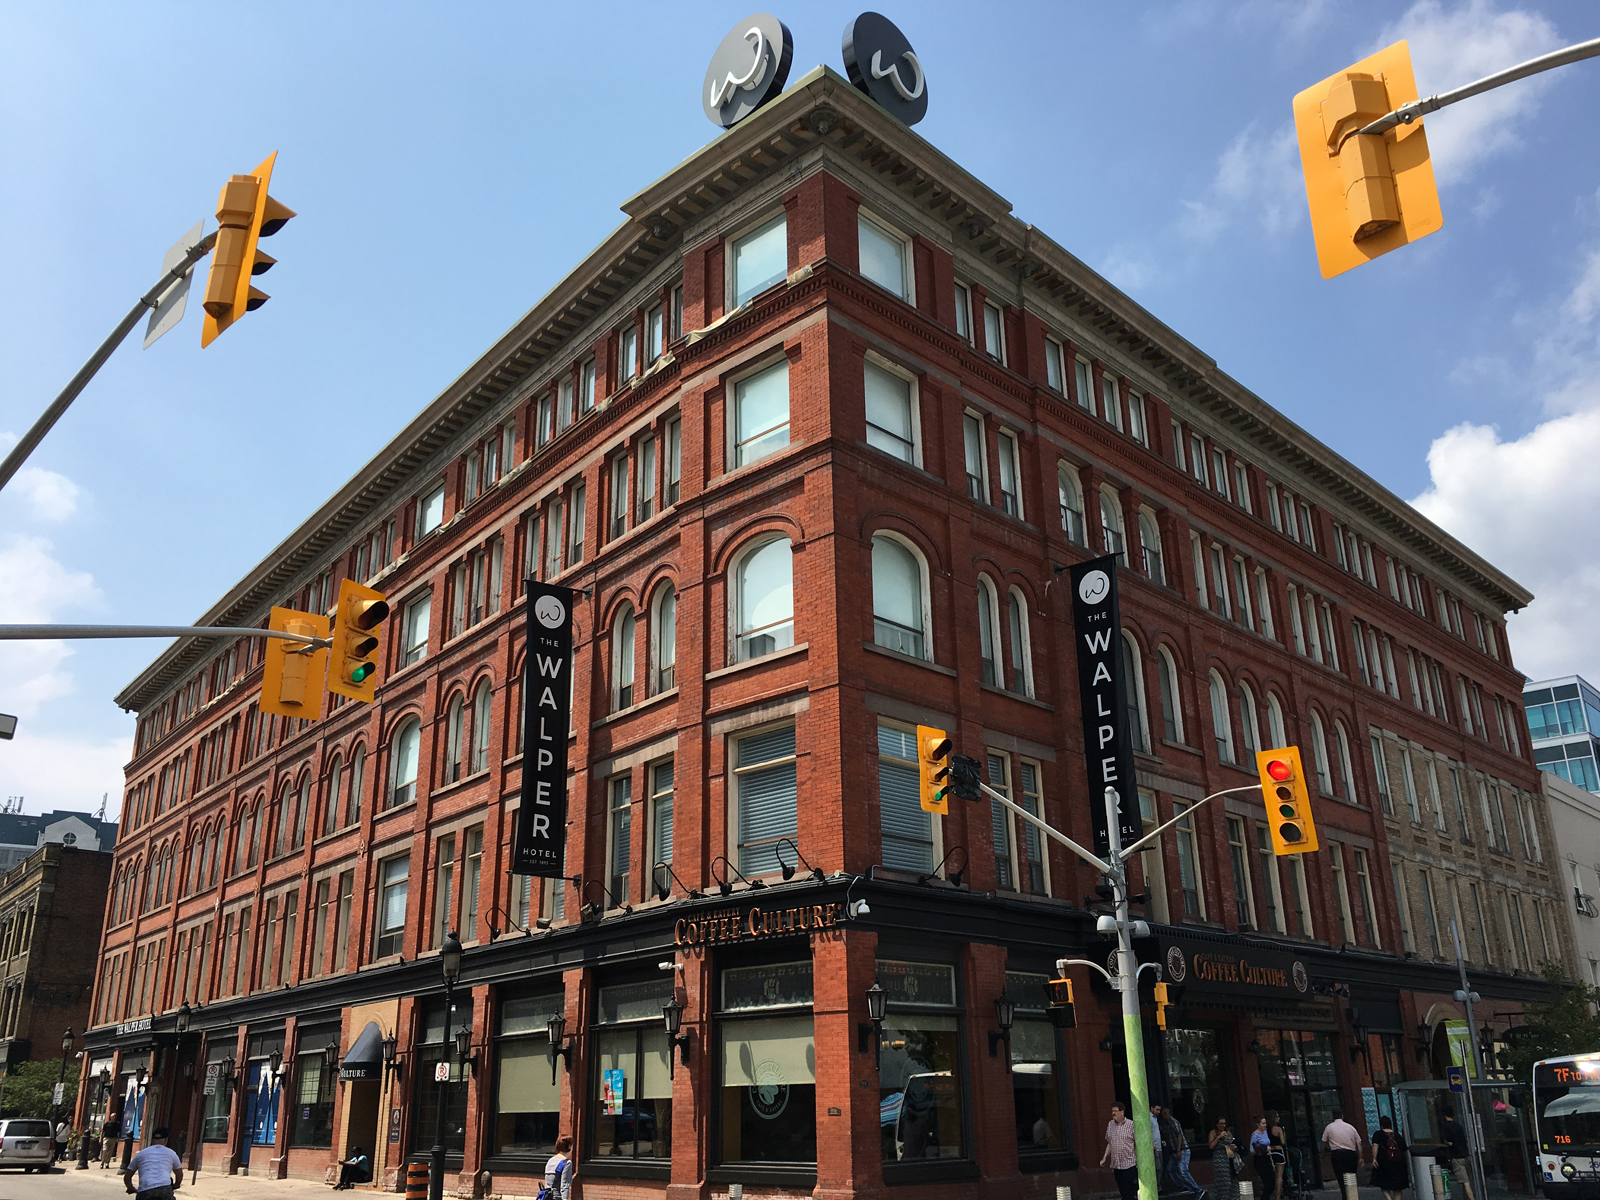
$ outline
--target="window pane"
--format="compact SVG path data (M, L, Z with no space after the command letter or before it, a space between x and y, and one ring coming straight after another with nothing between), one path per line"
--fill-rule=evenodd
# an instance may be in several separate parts
M914 733L880 725L878 731L880 824L883 844L882 856L884 866L927 873L934 869L931 815L920 808L920 789Z
M909 462L913 461L913 441L911 411L911 385L909 381L868 361L865 366L865 409L868 444Z
M765 225L735 242L732 249L734 265L734 307L742 305L753 296L784 279L787 274L786 218L781 215Z
M861 216L858 220L860 269L862 275L902 298L907 298L905 262L905 244L872 221Z
M735 386L736 424L735 466L747 465L789 444L789 409L788 364L785 360L755 375L739 381Z
M925 1014L889 1013L881 1027L879 1079L883 1161L919 1161L964 1158L959 1022L955 1016Z
M1000 310L991 304L984 303L984 321L987 352L996 358L1004 360L1004 348L1002 328L1002 320Z
M737 772L739 844L739 870L746 875L777 870L779 866L775 851L777 841L797 833L796 797L795 730L790 726L742 739L737 743ZM787 759L759 769L745 769L778 759Z
M723 1103L721 1162L815 1162L817 1157L813 1017L809 1014L723 1023L720 1028Z
M875 621L876 644L921 658L923 650L923 609L920 582L920 567L914 556L902 545L890 537L879 535L872 542L873 606Z
M788 539L777 539L744 558L739 571L738 625L740 660L756 657L793 644L793 601L791 548Z

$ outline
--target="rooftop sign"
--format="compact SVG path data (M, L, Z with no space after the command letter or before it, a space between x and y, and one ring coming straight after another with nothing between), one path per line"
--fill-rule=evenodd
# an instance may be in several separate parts
M893 22L877 12L865 12L846 27L842 41L843 55L850 82L909 127L925 117L928 100L923 69L908 40Z
M721 42L710 63L702 93L704 111L712 122L724 128L730 128L782 92L787 79L793 56L792 38L789 29L771 13L757 13L737 23Z

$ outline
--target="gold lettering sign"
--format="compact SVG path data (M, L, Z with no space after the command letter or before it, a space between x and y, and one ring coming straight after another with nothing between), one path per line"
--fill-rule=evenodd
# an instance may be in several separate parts
M1193 969L1197 979L1209 982L1243 984L1262 987L1285 988L1290 984L1288 973L1277 967L1253 965L1246 957L1235 958L1197 952L1193 957Z
M677 919L674 929L674 943L679 946L705 945L812 933L832 929L846 919L843 902L803 905L778 909L753 906L743 912L731 908L701 915Z

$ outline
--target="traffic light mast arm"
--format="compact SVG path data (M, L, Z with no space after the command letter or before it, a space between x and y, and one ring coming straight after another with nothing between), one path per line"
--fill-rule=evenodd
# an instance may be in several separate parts
M982 792L1012 812L1022 817L1037 827L1048 836L1060 842L1080 858L1104 874L1114 874L1112 867L1106 862L1082 847L1040 818L1028 812L1000 793L980 781L979 786Z
M156 637L256 637L281 639L301 643L314 649L329 647L331 639L255 627L118 626L110 625L0 625L0 640L110 639Z
M1125 861L1147 844L1157 838L1166 830L1186 818L1205 803L1216 797L1234 793L1260 791L1260 784L1253 784L1213 793L1194 803L1172 819L1146 834L1135 842L1121 850L1121 860Z
M1358 135L1382 135L1402 123L1408 125L1418 118L1453 103L1550 69L1600 55L1600 37L1568 47L1525 62L1453 90L1407 103L1358 130Z
M214 247L218 235L214 232L205 236L146 293L50 405L0 463L0 490L6 485L53 426L147 311L156 308L162 296Z

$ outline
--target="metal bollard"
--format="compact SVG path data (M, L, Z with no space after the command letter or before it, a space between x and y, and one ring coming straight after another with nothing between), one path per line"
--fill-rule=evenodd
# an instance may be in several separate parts
M1431 1166L1430 1171L1432 1179L1432 1189L1435 1200L1448 1200L1448 1196L1444 1181L1444 1169L1436 1163Z
M743 1200L742 1183L729 1183L728 1200Z
M1359 1200L1358 1178L1356 1173L1345 1173L1342 1177L1343 1189L1345 1200Z
M1072 1200L1072 1191L1070 1186L1057 1185L1055 1189L1056 1196L1056 1200Z
M406 1194L407 1200L426 1200L428 1192L429 1176L429 1162L412 1162L407 1165L406 1184Z
M1236 1184L1240 1200L1253 1200L1254 1194L1254 1185L1253 1181L1246 1179L1239 1179Z

